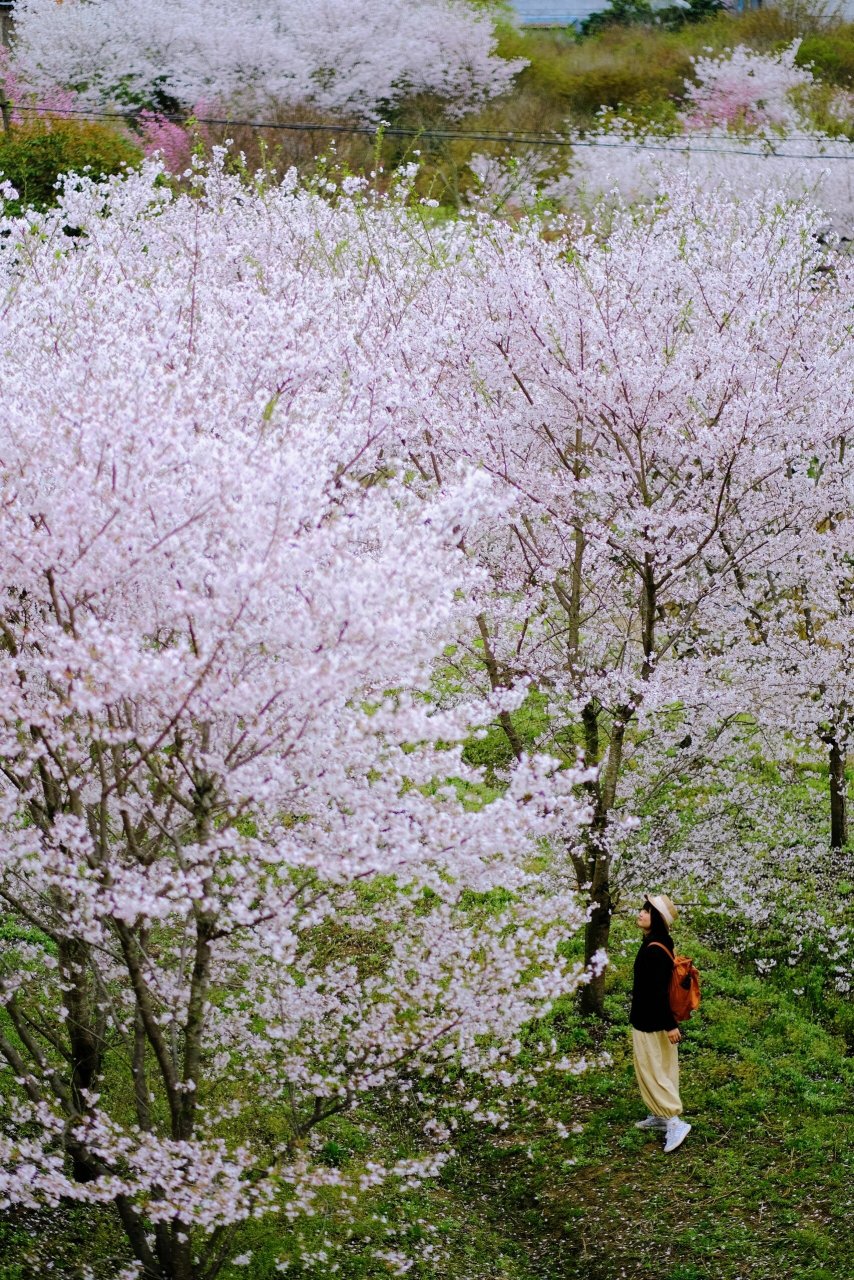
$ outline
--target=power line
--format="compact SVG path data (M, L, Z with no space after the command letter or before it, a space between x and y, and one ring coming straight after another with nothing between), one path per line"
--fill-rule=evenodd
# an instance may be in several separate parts
M699 154L742 155L756 159L837 160L851 162L854 158L854 146L851 155L829 154L823 152L803 153L780 151L769 145L765 139L756 148L740 147L714 147L688 144L681 147L666 139L656 142L647 139L569 138L514 132L450 130L446 129L314 122L280 122L192 116L197 123L224 127L304 133L320 133L402 138L501 142L509 146L539 146L565 148L629 149L664 152L670 154ZM139 113L82 108L60 108L44 111L34 107L15 106L13 110L59 116L79 116L89 119L111 119L136 123ZM157 119L178 124L186 124L188 116L157 112ZM810 135L791 135L783 141L815 141ZM709 134L704 137L723 140L725 134Z

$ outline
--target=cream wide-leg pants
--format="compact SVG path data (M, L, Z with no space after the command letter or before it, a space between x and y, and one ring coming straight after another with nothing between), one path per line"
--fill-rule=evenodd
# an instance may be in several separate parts
M665 1031L645 1032L632 1028L632 1036L634 1067L641 1095L651 1114L668 1119L681 1115L683 1110L679 1089L678 1045L671 1044Z

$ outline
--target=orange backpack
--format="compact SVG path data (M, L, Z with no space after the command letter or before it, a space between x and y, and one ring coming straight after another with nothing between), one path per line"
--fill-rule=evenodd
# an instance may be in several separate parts
M699 973L690 958L673 954L663 943L653 942L649 944L659 946L670 956L674 966L670 982L669 995L671 1011L675 1020L679 1022L687 1020L698 1007L701 999Z

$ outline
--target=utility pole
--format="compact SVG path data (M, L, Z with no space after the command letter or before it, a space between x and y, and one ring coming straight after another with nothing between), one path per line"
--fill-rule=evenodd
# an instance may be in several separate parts
M12 11L13 0L0 0L0 43L3 47L8 48L11 42L11 37L14 25Z

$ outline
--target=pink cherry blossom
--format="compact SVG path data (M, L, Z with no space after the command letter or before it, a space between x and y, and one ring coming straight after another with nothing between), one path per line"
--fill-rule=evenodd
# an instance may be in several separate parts
M397 428L426 407L431 388L390 374L396 360L429 358L433 339L407 318L407 298L424 284L424 259L411 259L411 237L421 224L393 199L374 207L358 193L331 203L294 185L252 193L216 165L187 196L172 200L153 166L102 186L75 179L55 212L5 222L1 266L10 303L0 442L4 583L0 685L6 710L0 734L0 897L22 936L7 948L0 984L9 1030L0 1035L5 1063L2 1198L5 1205L55 1205L61 1198L114 1206L137 1262L161 1277L210 1274L194 1262L233 1224L269 1213L314 1213L321 1190L347 1197L388 1177L409 1183L441 1167L442 1149L388 1168L378 1161L351 1177L320 1165L303 1144L313 1129L367 1093L419 1087L430 1110L431 1084L452 1069L501 1093L520 1047L520 1028L586 976L557 947L584 916L572 898L532 876L530 857L553 832L573 830L584 816L577 774L547 757L521 759L502 794L487 804L481 772L463 758L463 740L502 711L501 691L441 708L432 689L437 660L459 637L483 573L460 544L467 524L496 514L505 500L477 469L464 465L429 497L406 489ZM501 888L505 902L480 920L466 898ZM387 244L381 269L363 252L375 235ZM500 1104L475 1110L485 1122L500 1120Z
M793 96L796 91L809 88L815 81L808 67L797 66L795 61L801 41L796 39L788 48L777 54L761 54L741 45L717 57L698 57L693 59L695 80L686 82L687 106L682 116L686 129L704 131L720 126L742 130L761 127L790 129L802 122Z
M171 172L177 174L182 173L189 165L192 152L192 140L186 128L161 115L147 111L139 114L138 122L142 133L144 154L148 156L161 155L165 166Z

